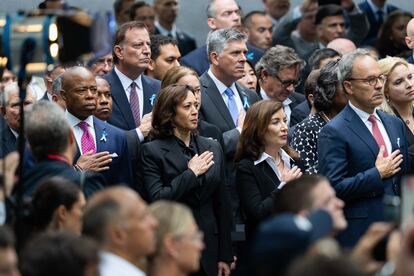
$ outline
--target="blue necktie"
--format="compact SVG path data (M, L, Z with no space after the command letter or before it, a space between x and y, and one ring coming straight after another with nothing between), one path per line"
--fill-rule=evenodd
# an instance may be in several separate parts
M228 108L232 117L235 126L237 126L238 113L239 113L238 109L234 95L234 92L230 89L232 88L227 88L224 92L228 97Z

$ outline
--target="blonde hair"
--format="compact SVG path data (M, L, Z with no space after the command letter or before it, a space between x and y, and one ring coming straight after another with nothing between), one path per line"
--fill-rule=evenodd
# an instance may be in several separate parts
M191 210L186 206L180 203L163 200L160 200L153 203L149 206L149 210L154 217L158 220L159 224L156 230L156 238L157 242L156 246L156 250L153 256L156 256L160 254L162 250L164 237L168 234L174 237L179 237L186 234L191 224L195 223L195 221Z
M379 69L380 67L381 74L388 76L397 66L402 65L406 66L408 70L408 62L402 58L398 57L387 56L387 57L382 59L378 61ZM387 98L388 92L388 83L389 85L388 78L387 78L383 86L383 91L384 99L382 103L378 108L385 112L394 115L396 115L394 109L389 100L389 98ZM412 104L414 107L414 100Z
M192 75L198 78L199 78L198 74L193 70L187 67L181 66L170 68L164 76L161 83L161 89L162 89L170 85L175 84L183 77L188 75Z

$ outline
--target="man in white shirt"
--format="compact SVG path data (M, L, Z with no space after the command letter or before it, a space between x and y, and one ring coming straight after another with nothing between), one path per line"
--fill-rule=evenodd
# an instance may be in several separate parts
M256 73L259 79L259 83L261 88L260 95L262 99L272 99L283 103L288 125L289 125L291 112L293 108L305 100L305 96L294 91L296 87L300 84L300 79L301 71L304 66L304 62L293 49L282 45L278 45L269 49L262 57L256 66Z
M349 225L347 229L337 237L343 246L353 246L368 228L371 223L384 220L383 195L396 196L400 195L400 176L407 171L409 165L404 123L395 116L391 116L376 109L383 102L383 86L385 78L381 73L377 62L366 50L358 49L343 56L339 63L339 73L338 78L349 98L349 103L341 112L322 129L319 135L318 146L319 172L329 179L337 194L345 203L344 213Z
M100 275L105 276L142 276L147 274L144 271L146 257L154 252L156 248L156 238L155 231L158 225L156 218L151 215L144 200L141 199L137 193L130 189L125 187L113 187L95 194L90 200L84 215L83 233L94 238L102 244L101 261L99 267Z

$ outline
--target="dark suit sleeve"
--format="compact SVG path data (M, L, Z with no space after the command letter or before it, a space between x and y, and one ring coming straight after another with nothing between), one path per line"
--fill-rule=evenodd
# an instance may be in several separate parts
M129 154L126 136L123 132L122 134L122 138L123 137L120 147L121 148L119 157L115 157L121 159L120 162L121 165L119 166L120 170L119 175L119 181L120 183L124 183L130 186L131 187L133 186L132 175L131 165L130 156L130 152Z
M144 188L150 202L161 199L178 200L186 196L193 188L197 187L198 183L196 175L189 169L187 169L173 178L170 183L165 183L165 181L162 177L163 174L166 174L169 169L164 167L161 158L160 160L161 153L153 149L150 144L144 144L140 153L141 173L144 183Z
M106 183L105 179L102 174L86 172L82 172L80 178L81 176L80 184L82 187L83 192L86 198L88 198L91 196L96 192L103 189L106 185ZM84 177L84 180L81 179Z
M215 152L220 153L218 154L219 158L220 170L221 176L219 178L223 180L216 191L214 196L214 200L215 214L218 219L219 241L219 260L224 262L229 263L233 261L233 257L231 237L231 231L233 223L231 209L231 204L229 187L226 182L224 161L222 151L220 146L216 142L212 141L217 144Z
M327 124L321 131L319 135L318 144L319 172L327 177L335 189L338 197L347 201L349 201L369 196L375 193L383 193L383 184L379 172L375 166L367 170L359 172L352 176L348 176L348 161L347 157L349 149L349 145L342 134L335 128Z
M236 165L236 186L242 207L245 213L249 220L260 221L269 216L271 212L272 204L272 200L271 196L263 199L259 190L257 180L252 170L253 164L250 164L244 160L243 160Z

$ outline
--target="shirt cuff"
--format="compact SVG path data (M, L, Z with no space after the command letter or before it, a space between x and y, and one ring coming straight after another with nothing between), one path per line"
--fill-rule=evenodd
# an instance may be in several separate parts
M280 182L279 186L276 188L280 190L281 189L287 184L285 183L287 182L284 181Z
M138 127L137 129L136 127L136 132L141 143L142 142L143 142L145 137L144 136Z

